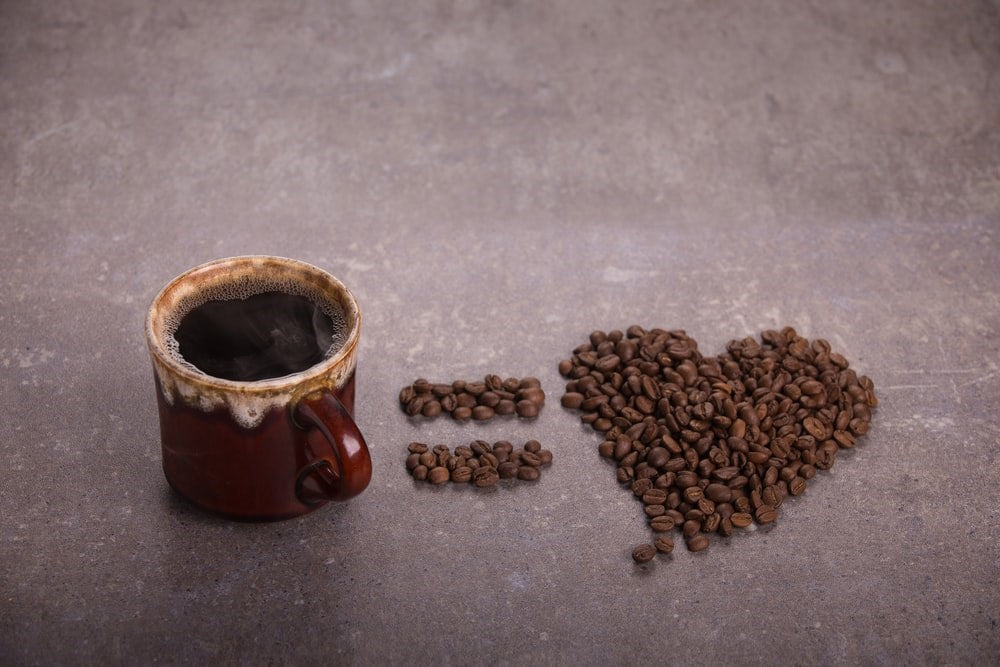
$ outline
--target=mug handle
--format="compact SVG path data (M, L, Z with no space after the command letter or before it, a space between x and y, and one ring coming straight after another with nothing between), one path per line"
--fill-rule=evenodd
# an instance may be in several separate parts
M337 397L329 391L319 391L301 398L294 407L293 420L299 428L315 430L320 433L331 449L333 457L322 457L305 466L299 473L296 483L296 495L303 504L313 505L330 500L346 500L361 493L368 486L372 472L372 463L366 443L353 418Z

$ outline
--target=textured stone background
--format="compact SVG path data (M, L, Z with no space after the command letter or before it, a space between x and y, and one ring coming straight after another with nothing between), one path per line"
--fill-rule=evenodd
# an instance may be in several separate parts
M1000 375L1000 7L995 1L653 2L10 2L0 7L0 661L10 664L93 662L263 662L448 663L995 662L1000 657L998 520ZM375 480L364 496L301 519L266 525L235 524L203 515L170 493L161 472L152 378L142 336L144 310L160 286L184 269L216 257L249 253L291 255L330 270L352 287L365 313L356 416L374 452ZM592 330L634 324L686 329L711 353L731 339L786 324L828 340L874 381L882 402L868 438L784 510L777 525L635 568L628 551L648 536L639 509L596 453L597 436L560 407L557 363ZM557 458L539 483L487 492L415 487L403 471L403 449L413 439L457 445L476 438L544 441ZM537 422L412 423L397 409L396 391L415 378L477 378L488 372L541 377L550 401Z

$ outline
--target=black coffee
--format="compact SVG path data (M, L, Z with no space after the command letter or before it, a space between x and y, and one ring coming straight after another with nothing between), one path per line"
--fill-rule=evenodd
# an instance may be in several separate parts
M343 340L343 334L330 316L314 301L304 296L272 291L251 295L244 299L210 300L196 307L183 317L174 334L182 358L203 372L214 377L238 381L254 381L281 377L308 369L325 358L336 341Z

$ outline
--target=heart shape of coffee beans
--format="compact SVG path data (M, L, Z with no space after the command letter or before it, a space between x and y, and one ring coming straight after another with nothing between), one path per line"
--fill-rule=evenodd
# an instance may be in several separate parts
M646 329L633 325L625 331L595 331L558 368L568 381L561 405L582 411L581 420L604 435L598 453L616 464L617 479L641 501L651 530L659 535L652 545L642 544L631 552L637 563L649 562L657 552L670 553L674 543L667 533L679 527L691 552L707 549L711 533L730 536L734 529L775 522L786 495L801 495L818 472L834 465L838 450L855 447L856 439L867 432L877 400L871 379L856 374L842 355L832 352L827 340L805 340L792 327L761 332L759 342L751 337L728 342L725 353L709 358L699 352L696 341L681 330Z

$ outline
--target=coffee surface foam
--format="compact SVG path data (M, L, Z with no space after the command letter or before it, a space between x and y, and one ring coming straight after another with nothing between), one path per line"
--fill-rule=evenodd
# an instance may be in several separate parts
M237 301L268 292L277 292L304 297L314 303L331 322L332 340L324 355L324 359L332 357L343 347L349 331L346 314L342 305L331 300L317 288L297 280L253 275L241 275L206 286L195 293L188 294L180 298L175 308L165 315L161 341L168 355L179 364L199 374L212 377L184 358L175 335L185 317L195 309L212 301Z

